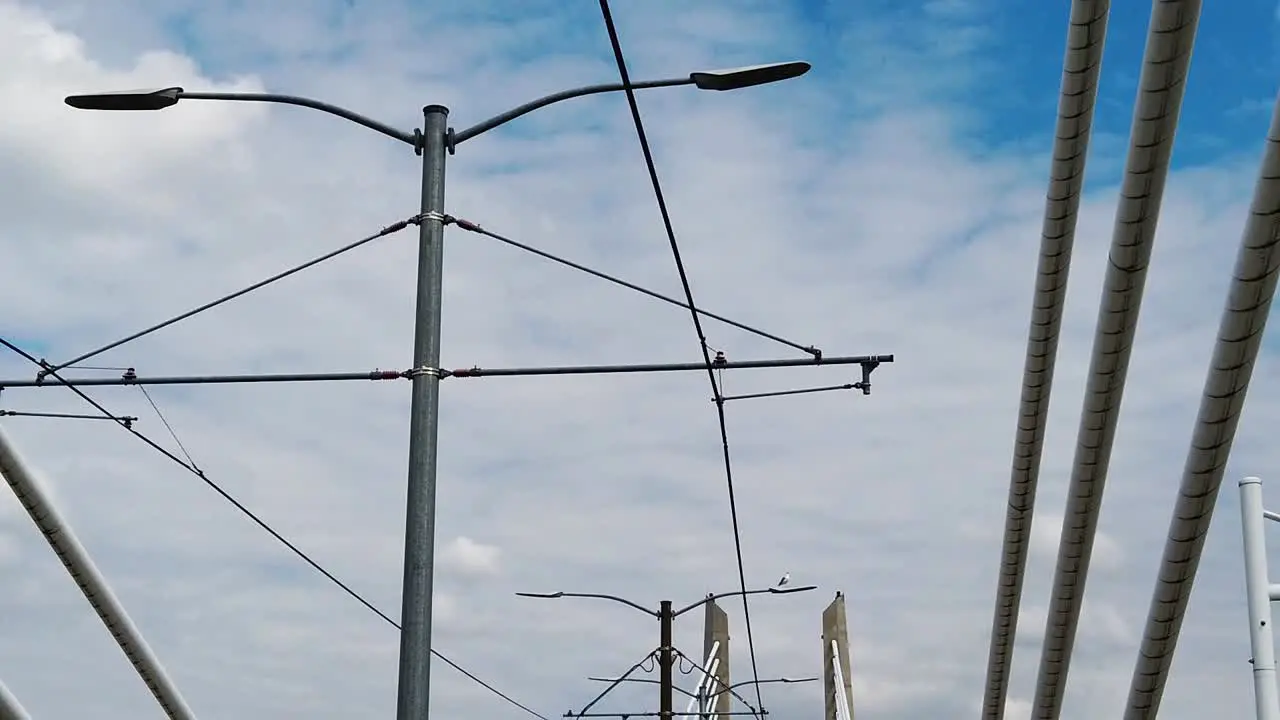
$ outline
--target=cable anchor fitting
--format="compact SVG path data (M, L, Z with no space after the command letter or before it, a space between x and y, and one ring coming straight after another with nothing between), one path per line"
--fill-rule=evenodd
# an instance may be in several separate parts
M53 371L53 366L45 358L41 358L38 362L40 368L36 374L35 381L37 385L42 385L44 381Z
M441 368L424 366L417 368L413 368L404 372L403 376L408 379L412 379L422 376L432 376L438 379L444 379L454 375L451 371Z

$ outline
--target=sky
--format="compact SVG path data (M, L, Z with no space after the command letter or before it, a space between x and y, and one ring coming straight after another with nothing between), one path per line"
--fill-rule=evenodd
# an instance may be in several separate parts
M678 77L699 69L804 58L815 68L796 81L724 94L682 88L646 91L638 97L696 300L702 307L835 355L895 354L874 373L874 390L728 402L727 418L748 587L768 587L784 572L814 592L754 600L751 617L761 679L821 675L820 613L838 590L846 595L857 716L887 720L979 714L1028 322L1069 8L975 0L826 2L613 0L632 79ZM618 77L596 2L533 0L432 4L377 0L261 4L221 0L0 0L0 251L0 335L53 362L70 358L416 214L420 170L412 149L344 121L300 108L190 101L159 113L92 114L62 104L68 93L147 87L276 92L317 97L410 130L426 104L446 104L459 128L549 92ZM657 624L628 609L585 600L523 600L515 592L597 592L681 604L739 585L717 423L703 373L598 377L450 379L442 386L434 648L549 718L580 708L602 688L586 678L621 673L658 645ZM391 717L395 713L397 632L312 570L190 474L110 422L9 417L2 421L200 718ZM1151 267L1062 718L1102 718L1122 710L1217 326L1258 167L1280 63L1274 2L1205 4ZM409 384L405 382L152 388L150 396L205 474L393 618L400 610ZM670 295L682 292L623 96L615 94L556 105L464 144L449 159L446 209L487 229ZM416 233L407 230L93 359L92 365L153 375L366 371L411 365ZM452 226L446 231L443 360L448 368L693 361L701 358L688 313ZM1027 716L1149 13L1145 3L1113 4L1010 688L1009 717ZM0 679L35 717L160 718L159 709L15 499L0 492ZM1163 704L1162 718L1246 717L1253 705L1235 480L1280 468L1280 448L1265 440L1280 417L1280 372L1274 340L1260 358ZM437 661L431 693L437 718L528 717ZM726 394L851 383L856 368L726 371ZM183 453L138 388L94 388L89 394L176 454ZM792 349L707 320L708 343L731 359L804 357ZM763 686L764 704L776 718L819 717L820 683ZM92 413L68 390L5 389L0 409ZM734 681L750 679L742 606L728 600ZM595 710L655 711L653 686L624 686ZM697 656L701 620L696 613L676 624L676 645ZM0 351L0 378L32 378L31 365Z

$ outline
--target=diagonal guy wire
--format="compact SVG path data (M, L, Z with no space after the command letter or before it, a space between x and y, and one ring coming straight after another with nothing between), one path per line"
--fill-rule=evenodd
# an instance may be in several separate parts
M805 352L819 359L822 357L822 351L813 345L804 346L784 338L700 308L692 308L686 303L646 288L572 261L485 229L478 224L461 218L447 216L458 228L482 235L519 249L643 294L675 306L695 311L699 314L745 331L758 336Z
M658 207L690 312L715 400L722 448L722 454L730 509L734 542L749 651L758 704L763 707L747 592L740 530L738 519L723 397L717 380L686 270L680 252L674 229L661 187L653 157L645 132L634 90L631 86L624 56L607 0L598 0L633 120Z
M585 715L588 711L622 683L626 681L632 673L641 668L653 657L656 651L652 651L642 660L632 665L627 671L617 678L612 681L608 686L591 701L584 706L576 715L580 717ZM570 717L574 716L571 712Z
M135 429L122 418L116 416L74 384L60 377L56 371L4 337L0 337L0 345L19 355L36 366L40 367L107 418L112 420L150 447L197 477L209 487L284 546L351 597L389 624L399 630L399 624L361 595L322 566L226 491L199 469L185 461L144 434ZM432 654L465 676L512 705L541 720L549 719L515 700L492 685L481 679L435 649L431 649Z
M101 354L228 302L249 293L381 238L420 223L424 216L420 214L405 219L383 228L377 232L299 265L293 267L232 293L98 348L56 365L42 364L42 368L36 376L41 378Z
M760 709L752 705L746 698L742 697L733 686L727 685L718 677L684 653L677 649L674 649L675 654L687 661L693 669L705 674L712 684L721 688L717 693L727 692L750 710L755 716L760 717L762 716Z
M753 393L736 395L726 395L722 397L723 401L768 398L836 391L860 389L860 383L845 383L847 384L784 390Z

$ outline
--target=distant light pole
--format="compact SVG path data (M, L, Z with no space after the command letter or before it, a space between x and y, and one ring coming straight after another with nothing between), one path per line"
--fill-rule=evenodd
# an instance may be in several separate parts
M740 697L733 691L739 687L779 683L786 684L796 684L819 681L818 677L792 678L783 677L770 679L741 681L727 686L722 686L713 692L694 693L679 687L673 687L673 690L691 698L691 704L696 701L704 700L708 701L721 695L727 693ZM590 676L588 680L599 682L608 682L616 685L625 682L651 684L660 684L660 681L646 678L633 678L627 677L609 678ZM723 713L705 712L698 716L704 719L719 715ZM765 710L761 709L760 715L765 714Z
M625 90L623 84L599 84L549 94L456 132L447 125L448 109L440 104L423 107L424 123L422 130L404 131L339 106L310 98L270 93L188 92L181 87L67 96L64 102L74 108L90 110L161 110L184 100L246 101L302 106L335 115L408 144L423 159L422 171L419 251L411 397L409 457L397 720L426 720L429 712L430 665L438 423L440 337L445 169L446 154L453 154L459 144L537 109L572 98ZM731 69L693 72L686 77L630 83L632 88L643 89L691 85L701 90L734 90L803 76L811 68L807 62L788 62Z
M547 593L517 592L517 596L542 599L583 598L607 600L625 605L658 619L660 624L659 668L660 672L660 700L658 717L662 720L670 720L674 717L673 700L674 683L673 679L674 651L672 633L674 619L709 602L720 598L761 594L788 594L816 590L817 586L799 586L782 588L776 587L761 589L710 594L698 601L673 612L671 600L662 600L657 611L624 598L608 594L561 592Z

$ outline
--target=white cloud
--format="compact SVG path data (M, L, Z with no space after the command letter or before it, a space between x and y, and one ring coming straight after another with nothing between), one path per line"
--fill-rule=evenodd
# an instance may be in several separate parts
M705 307L837 354L895 352L898 361L875 371L875 391L731 403L728 416L747 577L772 584L780 567L823 586L821 593L761 598L751 608L761 675L819 675L818 614L836 588L846 591L859 710L883 719L962 716L980 695L1047 163L1047 125L1025 138L1002 113L995 150L981 135L987 67L972 47L993 38L976 13L946 47L930 48L949 26L843 17L819 39L785 11L616 3L636 78L816 53L817 72L799 82L740 93L646 92L640 98L696 296ZM315 95L409 128L426 102L447 102L458 127L542 93L614 77L597 18L578 4L506 1L428 10L398 0L296 9L145 1L0 4L0 144L5 193L0 194L0 330L55 360L81 353L415 213L419 167L411 150L334 119L298 109L194 102L147 115L74 112L61 103L64 94L121 87L258 88ZM658 642L653 622L606 603L518 600L514 591L564 589L685 602L738 585L715 420L704 377L696 376L448 380L443 387L437 531L442 565L437 579L435 647L528 704L555 713L594 694L583 676L623 670ZM196 479L107 423L5 419L5 428L56 485L59 504L201 716L346 718L395 712L396 632L324 581ZM1064 719L1113 716L1121 702L1256 165L1253 156L1210 157L1171 176L1123 413ZM151 392L207 474L394 619L399 612L408 398L403 382L160 389ZM621 97L554 108L462 146L449 162L448 210L494 230L673 295L680 293ZM93 360L150 374L358 370L406 367L411 350L415 237L407 231ZM697 355L687 314L453 228L447 232L444 355L449 367L687 360ZM2 526L16 544L0 599L0 675L36 717L82 716L86 696L104 718L154 715L154 705L28 520L10 512ZM1116 190L1106 183L1117 159L1103 150L1090 167L1048 436L1022 628L1041 632ZM1228 492L1211 537L1162 718L1244 715L1250 706L1234 503ZM1274 352L1262 356L1230 474L1280 464L1266 431L1280 417ZM431 688L442 717L519 717L440 663ZM821 369L728 374L731 393L850 382L848 370ZM166 446L166 431L134 387L91 392ZM708 321L709 342L736 358L788 355L791 351ZM766 705L780 717L817 714L820 687L765 686ZM84 412L69 392L10 389L5 408ZM1011 696L1031 697L1038 649L1019 639ZM749 667L740 606L729 601L735 680ZM1057 48L1033 97L1051 108L1058 87ZM653 693L627 689L610 709L650 709ZM677 626L677 646L701 646L694 616ZM29 377L33 369L0 353L0 377ZM464 574L501 565L475 593ZM1141 38L1143 27L1114 26L1110 38Z
M1038 513L1032 526L1031 552L1042 562L1051 566L1056 562L1061 535L1063 519L1062 512L1053 513L1048 511ZM1117 540L1108 533L1098 532L1095 536L1091 558L1090 573L1115 571L1124 567L1124 549Z
M477 542L467 537L459 536L450 541L443 549L443 557L448 567L464 575L475 576L486 576L498 574L500 568L500 551L498 547Z

